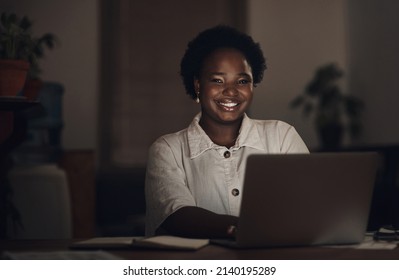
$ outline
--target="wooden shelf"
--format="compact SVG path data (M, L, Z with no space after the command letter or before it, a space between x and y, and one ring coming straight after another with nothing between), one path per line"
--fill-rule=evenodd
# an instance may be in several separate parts
M19 96L15 97L6 97L0 96L0 111L14 111L12 112L28 109L39 105L40 103L37 101L31 101L22 96L20 98Z

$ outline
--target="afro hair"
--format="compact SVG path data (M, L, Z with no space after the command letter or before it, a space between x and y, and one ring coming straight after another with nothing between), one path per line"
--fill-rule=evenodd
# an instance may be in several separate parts
M181 61L180 68L180 72L186 92L190 96L194 99L197 97L195 92L194 83L195 78L198 78L200 73L203 62L211 53L220 48L232 48L242 52L251 67L254 81L254 85L258 84L262 81L264 72L266 68L266 62L259 44L254 42L252 38L248 35L228 26L220 25L200 32L193 40L189 42L185 53Z

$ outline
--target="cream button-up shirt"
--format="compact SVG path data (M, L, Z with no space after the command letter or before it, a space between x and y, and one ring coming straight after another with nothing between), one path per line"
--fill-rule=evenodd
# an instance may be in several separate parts
M198 123L202 115L198 114L187 128L178 132L160 137L150 148L147 169L145 189L146 203L146 235L154 235L156 230L168 216L184 206L197 206L219 214L239 216L246 160L250 154L309 153L308 149L299 135L294 128L285 122L273 120L254 120L245 115L235 145L229 149L225 147L214 144Z

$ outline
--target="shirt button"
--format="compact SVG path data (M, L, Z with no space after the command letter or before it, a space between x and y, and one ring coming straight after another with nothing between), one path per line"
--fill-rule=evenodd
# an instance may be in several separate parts
M239 191L238 189L234 188L232 191L232 195L234 196L238 196L240 192Z
M232 154L228 151L225 151L223 155L224 155L225 158L229 158L231 155Z

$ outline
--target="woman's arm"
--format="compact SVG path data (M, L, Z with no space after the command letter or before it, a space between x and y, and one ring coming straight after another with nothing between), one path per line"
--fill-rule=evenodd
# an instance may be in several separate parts
M234 216L217 214L208 210L199 207L187 206L179 209L168 217L156 232L159 233L166 229L168 234L194 238L234 238L235 228L237 224L238 218Z

